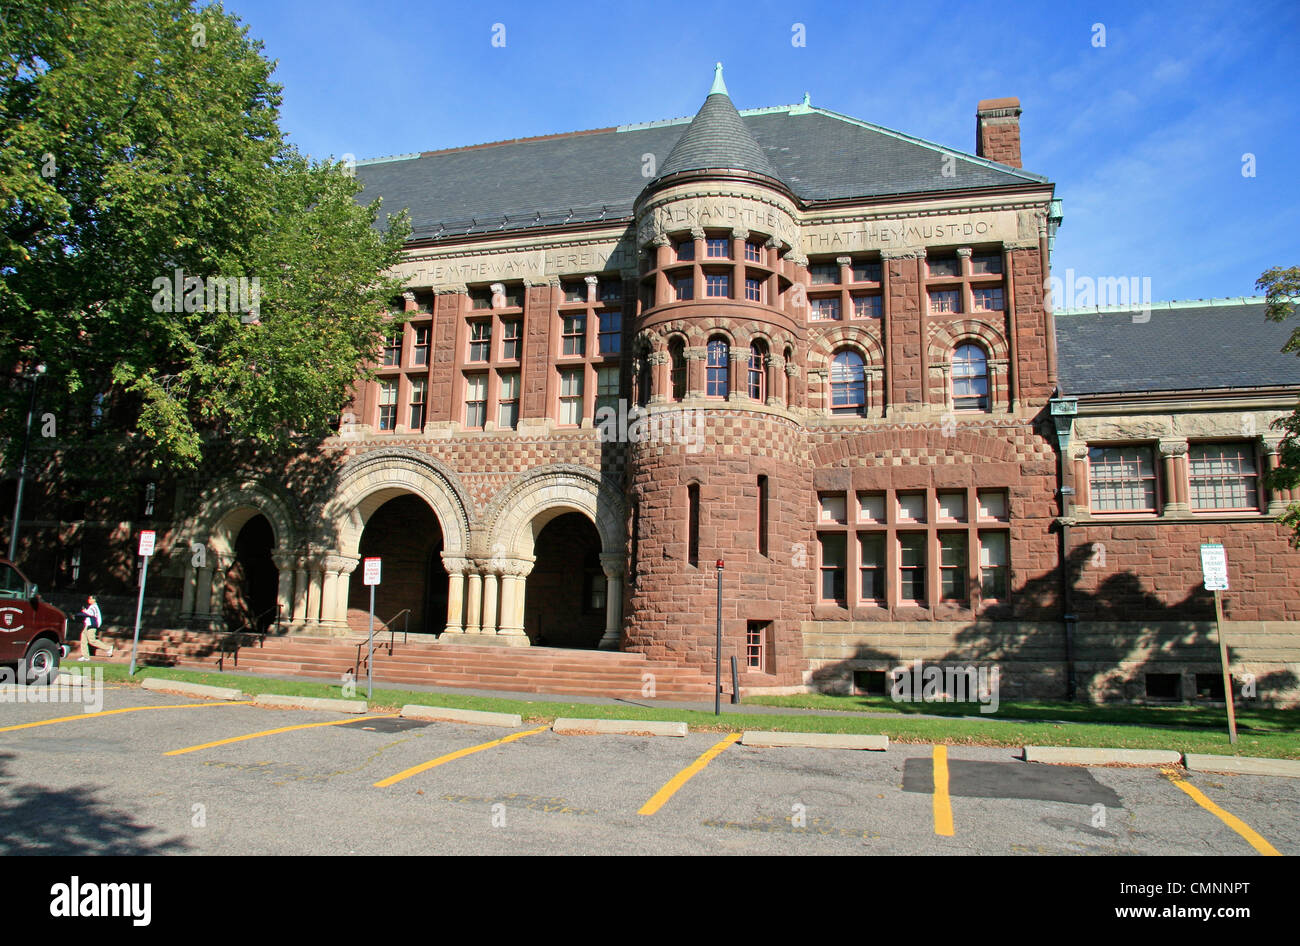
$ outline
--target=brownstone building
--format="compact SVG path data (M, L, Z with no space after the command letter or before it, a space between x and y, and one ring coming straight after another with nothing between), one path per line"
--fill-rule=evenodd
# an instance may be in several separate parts
M1277 457L1270 422L1296 405L1300 373L1258 303L1134 312L1051 313L1045 291L1060 207L1049 179L1021 169L1018 100L981 101L972 156L810 105L736 111L719 71L695 117L360 162L363 197L410 209L414 228L401 269L410 289L395 306L376 381L360 386L327 451L334 472L310 486L292 470L245 470L218 482L179 484L160 539L170 549L151 611L157 624L221 625L233 605L295 634L340 636L365 626L361 557L384 558L377 612L448 643L619 649L678 664L712 667L718 560L722 560L724 654L738 656L746 688L875 689L889 669L911 659L999 665L1005 695L1213 696L1214 647L1196 553L1199 542L1223 539L1241 589L1228 594L1235 671L1256 674L1262 698L1300 696L1300 559L1273 518L1293 497L1267 490L1258 477ZM1211 345L1189 356L1184 342L1192 329Z

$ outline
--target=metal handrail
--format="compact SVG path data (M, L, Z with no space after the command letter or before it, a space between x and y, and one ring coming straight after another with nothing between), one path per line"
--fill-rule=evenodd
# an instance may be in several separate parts
M224 635L218 645L219 655L219 672L224 672L224 658L227 653L232 653L234 665L238 668L238 653L241 648L241 637L246 633L257 637L259 648L263 646L270 627L280 628L281 624L282 606L278 603L243 623L239 628ZM275 621L265 629L260 629L261 621L273 611L277 614Z

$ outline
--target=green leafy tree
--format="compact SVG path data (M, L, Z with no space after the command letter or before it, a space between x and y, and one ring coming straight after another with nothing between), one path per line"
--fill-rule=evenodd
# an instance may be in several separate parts
M1266 314L1268 318L1280 322L1295 314L1300 296L1300 267L1277 267L1264 271L1255 286L1266 293ZM1279 451L1279 466L1267 476L1267 484L1274 488L1293 489L1300 487L1300 406L1291 414L1276 421L1274 425L1285 432ZM1292 502L1282 516L1281 521L1293 530L1292 542L1300 548L1300 502ZM1300 327L1296 327L1281 351L1300 353Z
M212 434L277 446L323 434L381 340L384 311L401 286L390 273L408 230L405 216L390 217L380 229L378 201L364 208L355 198L360 186L343 165L310 161L287 144L278 126L279 91L259 42L218 4L198 8L185 0L9 0L0 13L0 361L5 367L42 361L41 407L56 414L62 445L130 437L158 467L192 468L202 461L204 440ZM5 406L11 432L24 414L25 391L15 385Z

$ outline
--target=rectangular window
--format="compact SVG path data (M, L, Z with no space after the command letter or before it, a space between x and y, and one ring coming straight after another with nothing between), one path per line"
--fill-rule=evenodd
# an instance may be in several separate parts
M688 560L690 565L698 567L699 557L699 485L691 482L688 486L687 532Z
M506 361L515 361L520 359L521 321L517 319L502 320L502 359Z
M413 366L427 366L429 362L429 346L431 331L429 326L414 327Z
M598 285L598 297L601 302L618 302L622 300L622 294L623 286L621 280L608 280L602 281Z
M587 283L583 282L570 282L564 284L564 301L567 303L586 303L588 299Z
M928 294L930 309L930 313L961 313L961 290L931 290Z
M988 311L999 312L1003 310L1003 291L999 286L990 288L972 288L972 303L975 311Z
M745 244L745 260L751 262L762 262L762 247L757 243L748 241Z
M705 240L706 252L706 257L713 258L731 258L731 253L730 240L726 238L709 238Z
M860 521L883 524L886 522L886 498L884 492L859 492L858 497L861 510Z
M763 280L755 278L747 278L745 280L745 288L746 300L750 301L761 302L762 298Z
M839 283L840 275L840 268L838 263L815 263L808 266L811 285L834 285Z
M693 275L680 275L673 277L673 284L676 301L687 301L693 299Z
M730 278L728 274L717 274L709 273L705 275L706 293L706 297L711 297L728 298L730 294L729 282Z
M466 375L466 399L465 426L470 429L484 429L486 419L487 395L488 379L485 374Z
M972 256L972 274L978 275L993 274L1001 274L1003 270L1003 261L1002 254L980 254Z
M842 605L846 603L845 585L846 567L846 536L842 534L824 534L819 536L821 558L820 573L820 600L834 602Z
M585 354L586 315L567 315L562 317L562 354L568 356L581 356Z
M885 573L885 536L881 534L864 534L859 536L860 552L860 600L866 604L884 605L886 598L884 579Z
M897 497L898 501L898 522L927 522L926 516L927 496L926 492L900 492Z
M757 478L758 500L758 523L757 536L759 553L764 556L769 555L768 538L768 478L765 474Z
M490 359L491 336L492 325L491 321L476 321L470 323L470 334L469 361L474 362L486 362Z
M926 563L926 535L922 533L910 534L899 534L900 600L907 602L922 603L926 601L925 579Z
M979 532L980 549L979 554L981 593L985 600L1005 600L1008 596L1008 585L1007 532Z
M940 598L946 601L964 601L967 595L966 588L967 566L967 533L939 533L940 569Z
M746 647L746 666L750 669L765 670L767 665L766 654L766 640L770 627L770 622L750 621L747 624Z
M1245 443L1191 445L1189 449L1190 506L1193 510L1257 510L1259 506L1258 489L1258 477L1253 446Z
M481 310L490 309L492 305L492 298L490 289L486 288L468 290L471 304L471 309L476 310Z
M583 384L584 368L577 368L563 369L561 373L560 411L559 424L564 425L579 426L583 415Z
M840 301L838 297L809 300L811 312L811 318L815 320L840 320Z
M1151 448L1142 447L1095 447L1089 450L1091 507L1095 511L1117 511L1156 512L1156 480Z
M881 295L859 295L853 297L853 318L881 318L883 313L883 304Z
M427 379L419 378L411 380L410 417L409 427L414 431L418 432L423 429L425 421L425 412L427 396Z
M397 366L401 365L402 343L402 330L399 328L385 338L382 362L384 366Z
M515 429L518 423L519 415L519 401L520 375L518 371L500 372L499 407L498 428L503 429Z
M601 355L620 353L621 348L621 312L615 311L613 312L603 312L598 316L599 324L598 350Z
M854 260L852 266L853 282L873 282L877 283L881 281L881 263L877 261Z
M977 494L978 502L978 515L980 520L997 520L1004 521L1007 517L1007 493L1002 490L979 490Z
M397 402L398 382L394 380L379 381L380 386L379 393L379 431L391 431L395 429L397 410Z
M675 244L675 250L676 260L680 262L693 261L695 258L695 245L693 240L684 240Z
M955 492L938 492L938 516L940 520L959 521L965 521L966 492Z
M927 266L929 277L933 278L952 277L957 277L961 275L959 258L954 257L936 258L927 260Z
M621 369L619 365L607 365L597 368L597 374L598 386L596 404L597 409L606 407L617 410L620 391Z
M820 496L820 508L819 523L835 523L842 524L847 522L846 499L844 494L824 494Z

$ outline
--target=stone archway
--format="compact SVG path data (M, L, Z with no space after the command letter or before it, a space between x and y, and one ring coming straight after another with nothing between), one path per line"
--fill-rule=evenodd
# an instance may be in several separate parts
M621 640L622 592L626 564L625 550L626 506L620 489L612 478L602 478L596 471L576 465L558 464L525 473L495 498L483 517L487 543L485 561L471 563L466 586L466 632L482 635L490 634L509 643L524 645L530 642L525 630L526 580L536 564L536 540L550 522L568 513L579 513L593 525L599 537L599 562L606 578L605 630L598 645L604 649L617 649Z
M340 469L334 491L313 510L316 538L304 559L308 592L304 602L295 601L295 619L334 634L348 633L347 617L352 576L361 557L363 536L371 519L390 502L410 497L430 511L438 526L443 567L456 579L460 570L453 570L468 554L470 527L468 498L455 473L430 456L404 448L387 448L366 452ZM454 587L447 592L447 621L451 619L453 607L459 608Z

